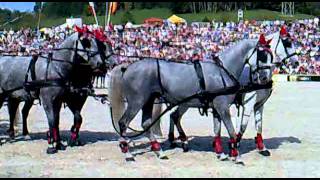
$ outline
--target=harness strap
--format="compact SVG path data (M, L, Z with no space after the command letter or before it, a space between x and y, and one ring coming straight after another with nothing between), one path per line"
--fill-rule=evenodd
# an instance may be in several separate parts
M208 116L209 102L210 102L208 98L204 96L203 96L202 92L205 92L206 89L204 77L202 67L199 60L193 61L195 70L199 81L200 90L199 94L200 94L198 99L204 106L203 108L202 106L202 112L200 107L199 106L199 111L200 115L204 115Z
M156 63L157 61L157 73L159 85L161 90L161 93L163 96L166 91L162 84L161 80L160 67L159 59L157 59Z
M199 61L200 60L197 60L192 63L194 63L194 67L196 72L196 74L198 78L201 91L205 91L206 88L205 83L203 72L202 67Z

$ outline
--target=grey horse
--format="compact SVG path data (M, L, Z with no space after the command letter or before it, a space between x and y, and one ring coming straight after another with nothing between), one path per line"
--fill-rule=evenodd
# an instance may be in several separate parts
M247 126L248 121L250 116L253 110L255 112L257 133L256 142L257 149L258 149L260 154L267 156L271 154L265 147L262 141L262 116L263 106L266 101L270 97L272 90L271 88L264 89L253 91L249 93L238 94L238 101L240 108L243 107L238 116L242 118L236 121L241 124L237 136L237 142L240 142L242 136ZM273 53L277 59L276 61L279 62L288 58L293 62L297 61L295 51L291 43L286 43L287 39L280 40L280 32L266 36L272 42L269 42ZM185 134L181 125L181 118L183 114L187 111L188 107L179 107L176 111L171 114L170 119L169 141L171 142L171 146L174 147L176 146L174 135L174 123L178 129L179 135L178 139L182 141L182 147L184 151L188 151L188 143L187 138ZM215 139L212 145L215 147L215 151L220 159L224 160L227 157L221 152L223 151L221 141L220 135L221 129L221 121L214 113L214 125ZM241 80L244 84L249 82L249 75L244 73ZM252 56L250 61L256 59L256 56ZM267 80L271 80L272 77L270 73Z
M98 70L94 72L91 72L90 67L83 68L79 69L75 72L73 72L73 81L75 88L83 88L83 91L77 91L69 92L64 101L72 112L74 116L74 123L71 129L71 137L69 143L70 146L78 145L82 145L79 139L79 128L77 129L74 127L80 127L82 122L81 110L89 94L85 91L93 91L92 86L92 77L96 74L105 74L108 68L114 65L115 61L113 59L111 55L113 54L111 45L107 42L101 41L95 38L102 59L107 60L105 69L101 68L103 70ZM10 137L14 137L14 129L13 122L15 118L14 112L18 110L18 106L21 100L17 98L9 97L8 100L8 106L10 117L10 127L8 131ZM35 99L31 97L27 100L26 100L22 110L23 130L22 134L26 139L30 139L30 138L27 126L27 117Z
M101 58L96 41L90 37L84 37L82 33L77 32L70 36L61 43L60 47L47 56L40 55L36 61L34 68L34 78L25 75L29 73L29 67L31 59L30 57L17 57L3 56L0 60L0 84L1 88L0 93L0 102L1 106L5 98L23 101L29 101L39 97L41 101L47 117L48 119L49 130L47 134L49 146L46 153L50 154L55 153L59 150L64 150L65 146L61 142L59 130L59 113L61 108L62 102L68 98L68 93L73 84L74 72L78 70L79 66L82 65L89 67L92 71L97 70L104 66L105 61ZM75 102L69 102L69 108L72 109L75 105L71 104ZM17 107L8 107L12 109L17 108L18 103L13 103ZM76 131L81 127L75 126ZM14 115L10 113L10 116L14 117ZM10 112L15 112L14 109ZM82 119L77 118L78 121ZM74 124L81 124L78 122Z
M239 114L240 119L237 121L241 123L240 126L238 135L238 141L240 141L242 137L245 132L251 114L254 112L255 120L255 124L257 135L255 138L256 147L259 153L265 156L270 156L270 153L263 143L262 132L262 117L264 106L270 96L272 92L272 89L264 89L262 90L258 90L251 93L243 94L242 109ZM290 61L292 64L298 61L296 50L291 40L289 35L283 27L282 27L280 32L275 33L267 36L268 39L272 39L271 44L270 42L271 50L279 62L285 61Z
M119 139L122 152L126 154L126 161L135 160L129 151L126 131L130 123L137 113L142 109L142 120L145 129L151 122L153 106L155 98L162 96L170 104L175 104L201 91L199 82L193 63L179 63L148 58L144 59L134 63L125 68L121 67L117 67L112 70L110 85L111 90L109 93L112 117L114 124L119 124L114 126L123 138ZM219 63L204 62L200 62L206 83L206 87L205 91L210 92L215 95L209 106L214 108L220 116L227 128L230 137L231 151L231 155L237 160L239 155L236 144L236 133L230 118L229 110L229 106L233 101L235 97L235 93L237 89L235 80L238 80L244 67L247 62L245 59L251 49L256 47L258 40L243 40L222 53L223 67ZM156 152L161 152L161 147L151 132L148 132L147 135L151 142L151 149ZM188 107L199 107L203 105L197 97L183 104ZM229 94L226 89L236 90ZM126 99L127 103L126 110L123 99Z

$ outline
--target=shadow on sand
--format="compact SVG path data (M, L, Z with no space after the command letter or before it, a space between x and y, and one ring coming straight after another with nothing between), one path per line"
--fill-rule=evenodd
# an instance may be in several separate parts
M196 151L213 152L213 145L212 147L213 137L211 136L192 136L194 137L189 137L189 148L191 151ZM291 136L289 137L275 137L264 139L264 143L267 149L278 149L282 144L289 143L301 143L300 139ZM242 139L240 145L240 154L245 154L250 152L256 150L255 140L253 139ZM226 153L228 153L228 148L229 150L228 144L229 138L227 137L222 137L222 141L225 154ZM166 145L164 150L170 149L169 145ZM164 144L169 144L169 142L165 140Z
M114 132L99 132L83 130L84 131L80 131L80 139L83 144L86 145L94 143L101 141L113 141L117 142L120 136ZM0 123L0 134L1 144L8 143L12 143L22 141L47 140L46 132L42 132L34 133L30 132L31 139L25 140L22 136L18 136L13 139L9 139L7 132L9 125L8 123ZM193 136L189 138L189 147L190 151L207 152L213 152L212 142L213 138L212 136ZM290 136L291 137L275 137L264 139L264 142L267 149L278 149L282 144L289 143L302 143L298 138ZM240 153L245 154L255 150L256 148L254 139L242 139L240 146ZM132 148L133 151L139 151L143 150L142 153L137 154L143 154L143 152L149 152L144 150L150 147L149 141L145 140ZM60 131L62 141L68 141L70 137L70 131L64 130ZM225 153L228 153L228 145L229 137L222 137L222 140ZM167 140L162 143L162 149L165 151L171 149L168 141ZM133 138L137 140L141 138Z

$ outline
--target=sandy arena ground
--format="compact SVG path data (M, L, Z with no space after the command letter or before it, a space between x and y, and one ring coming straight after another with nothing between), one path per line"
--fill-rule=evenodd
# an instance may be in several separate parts
M319 117L320 83L314 82L284 82L275 84L273 94L265 106L263 126L266 147L271 150L271 157L263 157L256 152L254 142L255 130L253 118L250 122L240 149L245 166L237 165L230 161L221 162L216 157L211 146L213 137L212 122L212 117L199 116L197 109L190 109L183 118L183 125L190 138L190 152L184 154L180 148L170 149L166 140L168 129L168 114L163 118L162 123L164 138L160 139L163 148L170 160L159 160L150 149L145 138L136 141L136 146L133 150L136 155L136 162L126 163L117 143L118 136L112 128L108 105L90 98L87 101L82 112L84 120L80 135L82 141L87 143L83 146L70 148L53 155L46 155L47 142L45 134L48 126L44 110L38 105L32 108L29 118L29 129L32 139L27 141L17 138L13 141L7 142L0 146L0 177L320 177L320 156L320 128ZM72 113L67 108L61 110L60 127L65 144L70 135L69 131L73 121ZM0 132L2 139L8 126L8 118L7 108L3 107L0 111ZM225 151L227 152L227 133L223 126L223 137Z

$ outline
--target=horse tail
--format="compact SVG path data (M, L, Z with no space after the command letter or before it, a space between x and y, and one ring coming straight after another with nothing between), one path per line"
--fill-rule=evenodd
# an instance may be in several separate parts
M113 125L115 129L119 134L120 130L118 122L124 113L125 109L125 105L124 98L122 82L123 78L122 77L123 73L121 69L125 66L127 66L126 64L122 64L120 65L115 67L111 72L109 88L109 93L108 91L110 103L110 111Z
M112 121L114 127L117 132L120 132L120 128L118 123L120 119L124 113L125 109L125 97L123 91L122 78L123 74L126 70L129 64L122 64L120 65L115 67L111 72L109 86L109 90L108 94L110 102L110 110ZM161 129L161 123L159 119L153 126L151 129L153 133L159 136L163 136ZM162 111L162 105L160 104L154 104L153 109L152 121L153 120L160 115Z

